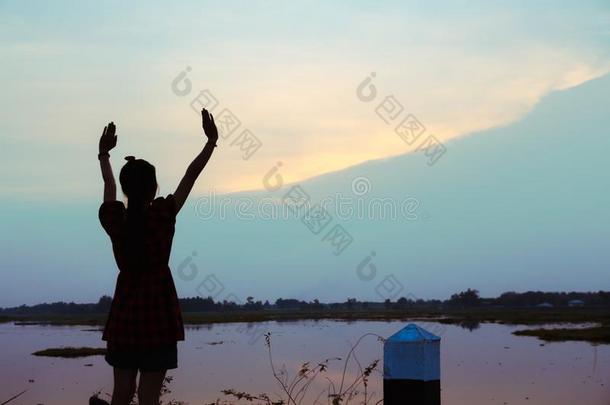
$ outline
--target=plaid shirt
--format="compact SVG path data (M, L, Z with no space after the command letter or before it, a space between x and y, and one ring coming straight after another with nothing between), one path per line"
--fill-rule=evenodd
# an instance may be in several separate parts
M154 348L174 343L179 340L184 340L184 328L178 299L172 276L168 265L175 226L176 209L174 197L171 193L167 198L160 197L154 200L145 213L144 228L144 243L148 267L142 271L130 271L127 265L124 237L126 233L126 208L121 201L104 202L99 208L99 218L103 228L110 237L119 272L109 315L106 322L102 339L108 341L108 348Z

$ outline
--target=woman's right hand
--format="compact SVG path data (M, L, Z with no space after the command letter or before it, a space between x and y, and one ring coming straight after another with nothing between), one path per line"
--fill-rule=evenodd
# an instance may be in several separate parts
M114 123L110 122L104 129L99 141L99 153L106 153L115 147L117 143L116 128Z
M202 126L206 136L207 136L209 142L217 143L218 138L218 132L217 128L215 124L213 115L211 114L204 108L201 112L202 118Z

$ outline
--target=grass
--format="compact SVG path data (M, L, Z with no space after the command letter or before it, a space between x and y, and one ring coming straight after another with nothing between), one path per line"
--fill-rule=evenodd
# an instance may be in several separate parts
M585 341L593 343L603 343L610 344L610 325L601 325L597 326L584 328L561 328L547 329L541 328L537 329L519 330L512 333L518 336L529 336L536 337L542 340L551 342L572 341Z
M271 321L284 322L305 320L370 321L427 321L458 325L469 329L476 328L479 323L487 322L514 325L536 325L570 323L596 323L601 327L584 329L557 329L553 332L549 329L518 331L517 335L544 336L550 339L579 340L609 343L608 330L610 326L610 308L527 308L477 307L460 309L451 308L439 309L426 308L388 309L368 309L278 310L249 311L244 310L213 312L183 312L183 318L186 325L195 325L237 322L258 322ZM19 325L71 325L104 326L107 314L66 315L49 314L45 315L17 316L3 316L0 321L12 321Z
M202 324L240 322L289 321L326 319L341 320L369 320L373 321L396 320L419 320L436 321L448 324L473 321L512 324L577 323L596 322L610 324L610 308L556 308L550 309L526 308L478 307L461 309L391 309L317 310L272 310L250 311L245 310L210 312L184 312L183 317L185 324L195 325ZM17 315L0 317L0 322L13 322L25 325L74 325L103 326L106 319L106 314L67 315L53 314L44 314L40 315Z
M106 353L106 348L79 347L62 347L60 348L50 348L34 352L32 355L50 357L71 358L88 357L88 356L105 355Z

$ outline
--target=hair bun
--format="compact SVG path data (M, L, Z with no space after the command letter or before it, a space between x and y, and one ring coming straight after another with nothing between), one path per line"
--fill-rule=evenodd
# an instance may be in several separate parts
M128 156L124 158L126 159L124 160L130 161L134 161L137 159L133 156Z

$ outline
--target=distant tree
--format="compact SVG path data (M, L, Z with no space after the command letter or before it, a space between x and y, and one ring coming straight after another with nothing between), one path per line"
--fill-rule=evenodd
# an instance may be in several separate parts
M286 299L278 298L275 303L276 307L282 309L298 309L303 307L306 306L306 303L295 299Z
M408 301L407 298L403 297L402 297L397 300L395 307L399 309L406 309L408 305Z
M215 303L212 297L209 296L205 298L201 297L192 297L180 299L180 303L181 309L185 312L191 312L212 311L224 309L224 306L220 303Z
M315 310L319 310L323 309L323 306L318 299L314 299L312 303L310 305L311 308Z
M452 295L450 300L450 304L457 306L476 306L480 304L479 290L469 288L465 291Z
M104 313L109 311L111 306L112 300L111 296L103 295L98 301L97 305L97 309L101 312Z
M355 307L357 303L357 299L353 298L348 298L345 303L346 308L351 310L351 309L355 308Z

